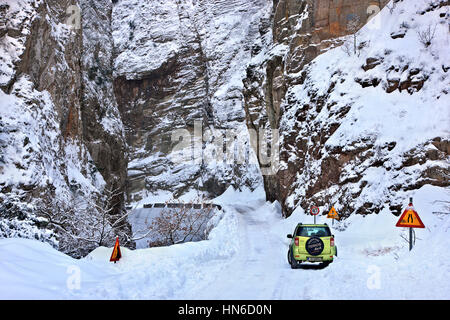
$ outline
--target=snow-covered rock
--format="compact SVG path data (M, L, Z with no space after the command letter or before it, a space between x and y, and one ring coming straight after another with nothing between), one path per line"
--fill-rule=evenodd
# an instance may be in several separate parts
M336 39L344 45L325 52L300 69L286 64L293 64L291 57L297 47L293 37L288 49L277 43L261 57L255 56L246 84L249 94L246 105L248 117L258 126L265 113L280 130L281 167L276 176L266 178L265 184L269 199L278 199L287 215L300 206L306 210L313 204L326 207L333 205L346 217L355 212L365 214L388 208L395 214L399 213L401 206L417 189L426 184L449 187L449 126L448 89L450 81L448 75L448 3L444 1L391 1L386 7L356 34ZM422 43L420 33L430 30L434 37L428 47ZM272 71L273 78L262 77L258 66ZM273 104L266 103L267 91L274 97ZM403 37L397 37L398 30L405 30ZM299 25L305 17L299 15ZM353 45L355 40L357 45L355 55Z
M1 237L29 237L43 240L74 256L83 256L96 244L89 240L101 218L96 206L107 187L123 187L126 175L126 166L123 129L112 89L112 37L108 48L107 32L102 39L95 38L97 30L103 35L102 27L107 30L110 25L110 19L107 15L100 17L94 13L99 11L100 2L82 1L82 7L72 1L2 1L1 11L7 22L1 26L0 95L0 211ZM89 79L89 73L94 65L109 68L110 76L106 75L100 84L98 78ZM123 199L118 198L115 213L120 215ZM102 10L112 5L109 1L104 1Z
M130 147L129 180L129 192L131 199L138 200L148 197L152 193L164 190L173 192L175 198L194 189L209 196L217 195L223 192L228 185L257 185L261 180L258 167L238 164L217 163L188 161L182 164L171 161L171 153L176 143L170 139L175 130L188 130L193 134L194 121L199 120L203 126L203 131L211 128L225 137L225 129L235 130L237 136L248 147L248 133L244 121L245 115L243 109L242 80L245 76L246 65L250 58L253 41L258 41L260 23L269 18L271 5L270 1L261 0L243 1L160 1L144 2L133 0L123 0L115 4L113 12L113 34L117 56L114 63L115 88ZM212 144L210 139L204 144Z

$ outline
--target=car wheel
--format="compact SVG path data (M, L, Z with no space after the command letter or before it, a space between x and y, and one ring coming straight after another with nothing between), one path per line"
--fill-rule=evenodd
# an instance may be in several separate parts
M324 268L330 265L331 261L324 261L326 262L322 262L321 264Z
M291 257L290 250L288 250L287 257L288 263L291 264Z
M308 253L313 256L317 256L321 254L323 252L324 248L324 244L320 237L314 236L308 239L305 244L305 248Z
M291 252L291 251L288 252L289 256L288 257L289 263L291 267L291 269L297 269L298 267L298 263L294 258Z

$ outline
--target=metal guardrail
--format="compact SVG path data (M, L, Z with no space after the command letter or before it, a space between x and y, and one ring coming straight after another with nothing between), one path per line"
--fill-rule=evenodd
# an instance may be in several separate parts
M200 204L184 203L152 203L148 204L144 204L143 207L144 208L148 209L149 208L184 208L203 209L216 208L220 210L222 210L222 206L220 205L209 203Z

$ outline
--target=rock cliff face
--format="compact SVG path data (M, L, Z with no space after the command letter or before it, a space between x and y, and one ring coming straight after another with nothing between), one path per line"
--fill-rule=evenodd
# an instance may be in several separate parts
M81 60L82 76L82 111L83 133L84 140L97 167L107 183L116 188L124 187L126 179L127 155L127 146L125 140L125 133L113 87L113 52L114 52L111 22L112 16L112 4L107 0L94 2L88 1L80 1L83 44L83 52Z
M128 190L131 201L143 199L151 193L165 190L177 197L193 189L212 197L221 194L227 186L255 185L260 179L258 166L227 164L222 161L211 163L206 161L175 163L169 158L177 141L172 141L171 137L175 130L187 130L193 135L195 121L200 121L204 130L209 129L219 131L225 136L224 130L229 129L239 132L239 136L247 143L248 135L244 120L245 116L242 105L242 80L247 62L251 57L252 44L260 35L258 28L263 20L268 19L270 12L270 3L263 0L241 1L155 1L148 3L130 0L123 0L114 5L113 22L113 31L117 56L115 60L115 92L126 129L127 141L130 147L130 161L128 171ZM204 137L203 149L211 141Z
M299 207L306 209L313 203L325 209L333 203L343 217L353 213L375 213L387 205L398 214L402 203L424 184L449 186L448 86L449 54L445 45L448 41L448 0L408 1L330 0L174 0L160 1L118 0L2 0L0 8L0 236L25 236L47 241L74 256L81 256L99 243L89 242L102 219L98 204L106 203L108 190L126 191L129 203L157 195L177 198L181 195L215 197L230 185L255 187L263 183L269 200L279 200L286 216ZM266 174L264 157L262 135L251 141L253 134L263 132L269 137L277 136L270 129L278 129L280 158L278 172ZM109 215L117 218L123 213L124 197L120 194L110 201L116 204ZM121 231L126 238L132 232L126 223Z
M415 106L418 98L436 107L432 112L441 113L448 122L448 113L439 100L447 92L437 79L446 79L446 54L438 44L446 38L442 29L440 39L436 36L434 49L423 47L418 37L421 27L416 21L420 19L424 26L431 24L441 28L445 25L447 1L409 6L403 1L394 1L354 36L343 37L356 31L376 12L385 5L386 1L274 1L273 45L264 52L254 57L247 71L244 94L247 123L250 128L275 128L280 130L281 167L277 174L263 177L268 200L279 200L286 216L299 206L307 209L314 204L325 210L334 203L344 217L354 212L366 214L376 212L388 205L396 215L408 196L425 183L448 187L448 170L444 169L448 156L448 132L440 121L426 130L420 118L413 117L422 112L418 109L403 110L405 105ZM394 127L404 122L416 127L421 136L406 143L409 134L398 130L393 134L381 115L399 121L391 123ZM414 53L423 58L415 62ZM373 117L372 121L366 118L368 113ZM397 109L397 116L389 114ZM395 98L388 94L396 91ZM441 94L431 93L442 89Z
M351 33L362 27L367 21L380 11L387 1L355 1L349 0L335 1L323 0L315 1L273 0L273 7L272 28L266 31L271 40L271 46L267 46L265 51L256 56L247 70L247 76L244 80L245 87L244 92L246 117L248 127L257 130L279 129L281 103L285 101L287 90L304 80L304 67L320 54L332 48L342 44L342 37ZM279 191L282 187L278 175L268 175L263 178L268 200L284 200L285 196L281 196ZM348 27L351 21L356 21L353 29ZM291 174L295 175L297 169L293 169Z
M1 236L37 237L49 242L75 257L83 255L99 244L79 240L92 234L97 219L101 219L95 205L103 195L103 190L110 188L123 188L126 176L126 152L123 128L112 88L112 39L110 29L111 2L107 1L43 1L22 0L18 1L6 1L2 6L0 80L2 107L0 113L0 146L1 150L0 175ZM44 228L51 222L61 226L53 234ZM112 214L119 214L124 197L117 197L118 204ZM65 212L71 211L73 216L65 217ZM78 240L66 237L69 233Z
M337 39L354 31L348 25L350 21L355 21L355 30L361 27L383 8L388 1L384 0L373 1L367 0L340 0L336 1L324 0L303 0L301 1L289 0L274 1L273 34L273 40L275 44L283 44L288 46L288 52L285 61L279 66L289 74L294 74L301 71L305 65L311 61L321 53L332 47L338 43Z

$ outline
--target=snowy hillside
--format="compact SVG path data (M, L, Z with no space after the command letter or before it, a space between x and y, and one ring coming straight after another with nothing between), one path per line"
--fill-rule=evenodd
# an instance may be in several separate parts
M450 161L450 25L449 0L150 0L0 0L0 257L0 299L450 299L449 261ZM333 205L341 218L331 226L339 253L330 266L304 264L292 270L286 258L291 234L298 222L311 223L310 207L319 206L318 222L332 224L325 216ZM410 197L426 228L415 230L415 249L408 251L408 229L394 227ZM279 171L267 172L263 159L268 157L263 136L255 136L262 128L269 137L279 136ZM116 235L120 239L122 258L115 264L109 261ZM278 155L277 143L270 145L270 155Z
M0 177L2 190L0 206L2 210L2 214L0 218L0 234L4 237L26 237L49 241L48 237L53 234L48 230L39 230L40 224L48 224L48 218L37 213L46 210L44 202L37 197L38 190L47 190L45 196L52 197L54 201L64 208L78 197L72 193L70 188L77 188L81 194L88 195L98 193L105 184L102 176L91 167L92 172L88 175L82 173L86 165L80 159L79 154L83 155L81 159L86 158L92 161L89 154L85 148L81 148L74 143L62 144L62 138L58 133L57 115L50 96L47 91L42 93L33 89L32 85L25 77L15 83L12 90L13 94L7 95L0 91L0 98L2 102L2 107L0 111L0 122L2 126L0 133L2 169L0 171ZM70 251L72 244L63 243L63 247L68 245ZM51 241L56 246L56 238ZM37 194L30 195L31 190ZM79 225L81 231L84 223Z
M0 260L0 299L230 299L448 299L450 295L450 285L446 278L450 268L447 243L450 224L446 216L434 212L443 210L442 203L434 201L449 196L448 192L436 187L424 186L414 194L414 204L427 228L417 231L417 241L413 251L408 252L408 245L400 236L407 231L394 227L397 220L388 210L369 216L353 216L344 222L335 224L332 231L335 236L339 255L332 264L325 268L309 264L297 270L291 270L286 258L289 240L285 235L291 233L298 222L312 222L312 218L299 209L288 219L282 219L279 205L265 202L262 188L254 192L236 192L231 189L214 201L223 205L226 211L207 241L179 244L169 247L132 250L122 248L123 257L116 265L108 261L113 248L100 247L81 260L72 259L37 241L20 239L0 239L0 255L9 258ZM318 222L330 222L323 216L319 216ZM346 231L340 231L345 225Z
M202 159L180 163L174 162L170 155L175 143L171 139L176 130L188 130L192 135L195 120L203 125L201 133L205 133L203 147L211 149L216 147L205 132L210 129L225 138L226 129L233 130L238 139L248 148L249 137L244 121L245 115L243 107L242 84L253 43L258 40L261 21L270 19L271 1L260 0L206 1L160 1L144 2L133 0L123 0L114 5L112 23L116 57L114 63L115 87L127 133L127 139L130 146L130 160L128 168L129 183L128 192L130 200L138 200L168 191L178 197L197 189L207 197L213 197L223 192L229 184L237 187L241 185L256 186L262 182L258 166L237 165L231 161L209 161Z
M112 40L103 29L108 29L109 22L106 9L112 5L109 1L103 1L104 16L96 14L101 2L79 1L83 11L71 1L3 0L0 4L1 17L0 66L0 237L25 237L49 242L60 250L77 257L85 255L96 246L92 243L93 230L100 219L96 205L104 199L104 189L121 187L125 180L126 156L123 128L112 88L112 78L107 75L112 53ZM116 213L120 208L123 198L117 201ZM99 50L100 42L104 49Z
M298 83L289 87L281 106L279 125L281 133L281 169L277 175L278 190L273 191L287 214L299 206L306 209L311 202L327 205L334 204L347 216L355 212L363 214L378 212L386 207L396 214L400 213L401 205L414 191L426 184L448 187L449 171L450 112L448 90L450 86L449 68L450 52L448 5L441 1L397 1L384 9L355 35L342 38L343 45L320 55L297 74L288 75ZM432 38L429 44L422 40L428 36Z

